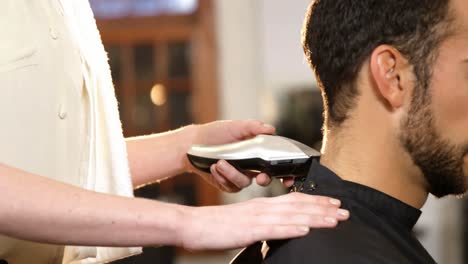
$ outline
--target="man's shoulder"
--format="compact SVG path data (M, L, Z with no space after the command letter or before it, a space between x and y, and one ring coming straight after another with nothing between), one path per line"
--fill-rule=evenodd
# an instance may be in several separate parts
M288 263L294 264L309 263L349 263L350 260L361 263L376 263L375 255L379 254L379 249L383 241L379 232L358 222L348 221L340 224L336 229L314 229L306 236L301 238L289 240L269 242L268 244L270 248L264 262L265 264Z

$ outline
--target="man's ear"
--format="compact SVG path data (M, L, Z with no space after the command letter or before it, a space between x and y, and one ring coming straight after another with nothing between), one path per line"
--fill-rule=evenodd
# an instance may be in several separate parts
M371 73L376 85L376 90L387 102L392 108L398 108L402 106L406 96L409 92L409 87L405 87L406 82L402 81L402 76L405 76L405 71L409 70L407 61L400 52L391 46L387 45L379 45L372 53L370 60L370 65Z

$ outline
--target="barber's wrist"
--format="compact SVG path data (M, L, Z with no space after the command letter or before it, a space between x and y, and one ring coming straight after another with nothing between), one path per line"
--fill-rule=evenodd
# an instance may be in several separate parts
M193 144L197 144L199 135L200 125L192 124L182 128L181 127L179 139L180 137L180 144L179 151L182 162L183 162L184 172L193 172L194 169L187 157L187 153L190 148Z
M194 216L196 208L195 207L185 206L181 206L180 211L180 218L177 222L177 227L175 232L176 240L176 246L181 248L188 249L187 245L194 241L190 241L190 232L193 232L193 227L192 227L194 219Z

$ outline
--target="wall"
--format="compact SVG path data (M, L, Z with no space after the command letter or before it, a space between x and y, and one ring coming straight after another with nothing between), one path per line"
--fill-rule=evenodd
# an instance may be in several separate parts
M217 12L216 16L218 40L219 60L218 64L220 69L219 76L220 84L221 118L226 119L236 119L259 118L258 100L259 96L259 88L261 84L259 52L258 19L256 12L258 12L258 2L249 0L216 0L216 7Z
M281 95L287 90L306 85L312 87L315 82L312 73L304 59L300 39L300 31L303 19L309 0L284 1L280 0L235 0L217 0L217 21L220 56L220 78L222 107L221 108L222 118L234 119L243 118L256 118L271 122L275 119L277 112L276 106Z

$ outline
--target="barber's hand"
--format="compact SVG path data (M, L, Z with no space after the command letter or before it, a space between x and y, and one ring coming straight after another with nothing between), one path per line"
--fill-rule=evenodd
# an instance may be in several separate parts
M204 144L211 145L232 143L238 141L248 139L260 134L274 134L275 128L270 125L265 124L259 121L251 120L243 121L218 121L196 126L196 135L193 144ZM267 175L263 173L256 175L245 175L237 170L226 161L222 160L210 168L211 174L203 173L192 167L188 161L187 162L190 170L195 171L211 184L221 190L228 192L237 192L250 185L255 177L257 184L263 186L268 186L271 182L271 178Z
M258 241L294 238L304 236L309 232L309 228L334 228L338 222L349 219L349 211L339 209L340 202L327 197L315 196L299 193L291 193L286 195L273 198L260 198L241 203L223 206L201 207L189 207L190 217L188 217L180 236L180 245L189 250L201 250L212 249L216 250L227 249L233 249L247 246Z

